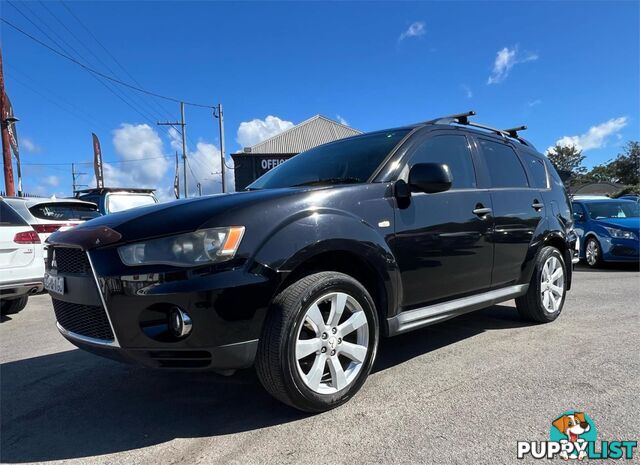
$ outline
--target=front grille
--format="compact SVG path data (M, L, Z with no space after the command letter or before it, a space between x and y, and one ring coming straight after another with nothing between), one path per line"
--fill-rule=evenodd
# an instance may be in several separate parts
M59 324L66 330L79 335L101 340L110 341L114 341L114 336L104 309L100 306L93 306L77 304L61 301L54 298L53 303L56 318Z
M80 249L74 248L56 247L52 249L50 260L51 267L56 269L60 273L85 274L90 274L91 270L86 253ZM52 261L55 257L55 263Z

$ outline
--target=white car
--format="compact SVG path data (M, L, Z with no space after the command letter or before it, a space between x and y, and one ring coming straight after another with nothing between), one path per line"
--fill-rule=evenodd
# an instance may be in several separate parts
M41 242L45 244L46 239L60 228L65 228L72 227L83 222L100 216L97 205L93 203L75 199L39 198L5 197L4 201L9 205L37 232ZM44 256L46 260L46 244Z
M40 238L33 228L14 210L0 197L0 314L10 314L17 313L26 306L29 295L35 294L43 290L44 263L43 248Z

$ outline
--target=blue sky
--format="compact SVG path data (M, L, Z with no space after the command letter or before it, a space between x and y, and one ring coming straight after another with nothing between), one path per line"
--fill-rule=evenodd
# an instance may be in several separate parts
M515 2L307 3L65 2L27 2L2 2L1 16L52 46L60 46L94 68L163 95L206 104L225 104L226 148L229 153L319 113L365 131L405 124L470 109L478 111L478 121L501 127L528 125L526 136L542 151L559 140L583 147L588 167L613 157L627 140L640 138L639 2ZM43 194L71 194L71 162L88 162L92 158L91 131L99 135L106 162L106 183L158 187L162 196L168 197L174 169L169 158L177 147L175 136L155 124L156 120L179 119L179 105L119 88L117 92L128 104L124 103L93 76L2 24L2 47L6 85L19 121L25 191ZM193 184L200 181L206 194L219 191L218 135L216 123L206 109L186 107ZM90 29L107 51L91 38L84 26ZM81 165L82 171L92 173L91 165ZM80 180L91 183L91 174Z

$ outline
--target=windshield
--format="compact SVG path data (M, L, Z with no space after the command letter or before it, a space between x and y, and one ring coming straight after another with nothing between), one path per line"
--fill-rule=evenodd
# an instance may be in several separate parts
M108 213L113 213L122 211L141 206L156 204L155 197L150 194L139 194L117 193L111 193L107 195L107 202L106 209Z
M57 202L53 203L43 203L30 207L29 210L33 216L40 219L56 221L83 221L92 219L100 216L97 206L72 202L67 203L63 202Z
M322 145L302 153L290 159L267 172L248 187L249 190L310 185L346 183L365 183L390 152L410 131L409 128L387 132L378 132L350 138Z
M596 220L602 219L619 218L640 217L640 205L629 201L619 201L613 202L591 203L586 205L590 218Z

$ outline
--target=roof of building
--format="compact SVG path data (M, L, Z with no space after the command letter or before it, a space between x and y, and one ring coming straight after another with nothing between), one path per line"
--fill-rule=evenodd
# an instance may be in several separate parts
M259 154L296 154L323 144L356 135L362 134L363 132L327 118L318 114L294 126L283 132L261 142L251 147L244 148L244 153Z

